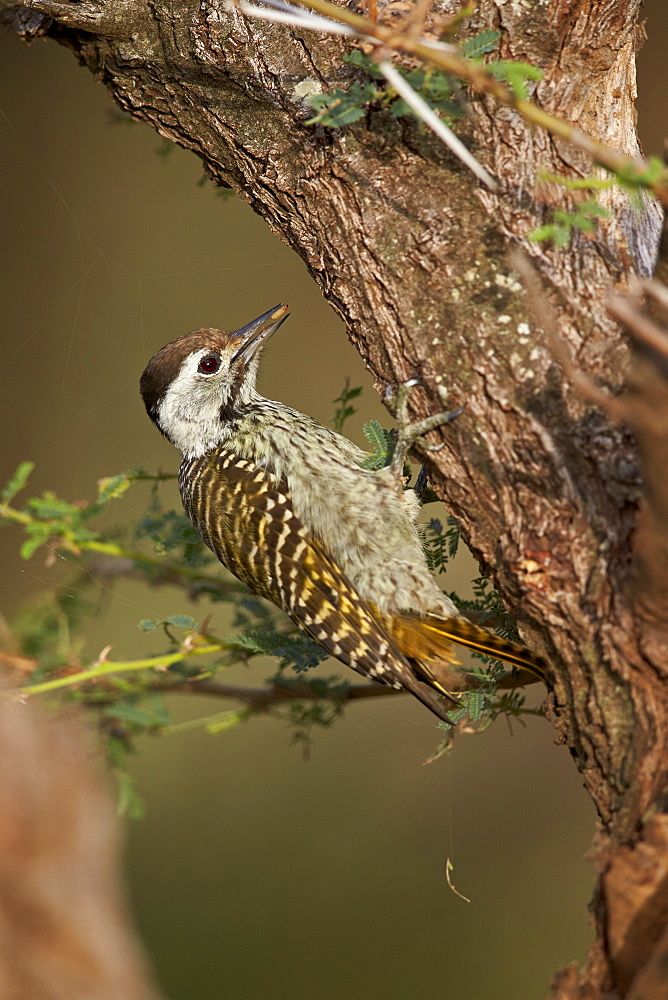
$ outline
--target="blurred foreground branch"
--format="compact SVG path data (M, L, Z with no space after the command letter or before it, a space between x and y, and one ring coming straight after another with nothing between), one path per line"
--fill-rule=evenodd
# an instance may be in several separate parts
M86 734L76 718L48 715L34 706L11 704L5 699L0 704L0 991L3 1000L159 1000L131 928L121 880L119 824L109 795L96 768L90 763Z

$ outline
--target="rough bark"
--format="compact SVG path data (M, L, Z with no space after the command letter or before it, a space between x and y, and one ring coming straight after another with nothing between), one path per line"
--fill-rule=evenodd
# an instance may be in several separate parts
M376 378L378 388L418 375L423 382L410 401L415 419L441 408L437 389L446 389L451 408L467 403L464 415L431 440L440 450L426 453L437 489L462 526L467 542L519 618L526 641L546 654L556 673L551 709L559 738L567 744L598 811L594 910L597 936L583 971L565 970L554 982L557 997L658 997L654 984L666 971L668 898L668 712L665 601L647 601L647 589L632 571L641 492L640 455L632 433L582 397L560 369L507 260L507 251L520 243L535 261L562 340L582 371L614 395L622 390L629 361L628 339L605 308L610 290L624 290L632 273L650 274L660 225L654 204L636 210L618 189L605 194L610 214L594 234L576 234L567 250L525 240L565 198L562 188L537 181L539 170L582 177L593 169L583 154L529 126L514 112L473 96L459 132L500 184L497 194L482 190L458 162L415 121L375 110L349 128L333 131L306 125L305 88L328 89L357 72L342 63L345 41L248 19L219 0L73 3L34 0L11 15L22 34L46 33L75 52L127 111L198 155L213 181L233 187L305 261ZM629 154L636 154L634 57L639 0L482 1L466 32L492 26L501 31L501 56L529 60L545 73L532 94L537 104ZM459 5L444 0L439 9L450 13Z

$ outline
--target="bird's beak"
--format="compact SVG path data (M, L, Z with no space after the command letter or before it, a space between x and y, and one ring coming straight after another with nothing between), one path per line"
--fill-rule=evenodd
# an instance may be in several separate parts
M232 336L239 343L239 347L231 359L231 364L240 359L249 360L255 353L277 330L289 314L287 306L280 304L235 332Z

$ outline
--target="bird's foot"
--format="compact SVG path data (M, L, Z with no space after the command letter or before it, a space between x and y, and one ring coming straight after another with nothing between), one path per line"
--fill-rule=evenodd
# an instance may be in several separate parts
M395 418L398 424L396 441L392 460L391 467L396 474L401 476L408 453L419 438L457 418L462 413L464 406L453 412L444 411L414 423L409 423L408 412L408 401L413 387L419 383L420 379L412 379L399 385L395 394ZM439 395L445 403L445 390L438 387ZM442 444L427 449L431 451L440 450Z

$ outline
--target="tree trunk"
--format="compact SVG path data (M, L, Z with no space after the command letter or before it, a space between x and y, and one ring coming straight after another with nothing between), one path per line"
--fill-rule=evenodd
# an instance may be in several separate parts
M469 95L469 113L456 129L500 184L496 194L481 188L471 175L417 120L376 109L348 128L329 130L306 123L313 113L302 94L344 85L359 72L341 61L347 41L248 18L219 0L58 2L37 0L4 14L26 38L45 33L73 50L128 112L201 157L212 181L233 187L305 261L377 380L378 389L419 375L410 406L415 420L443 407L438 394L446 390L449 409L465 405L464 415L430 439L439 450L422 449L438 493L459 522L470 548L517 616L526 642L543 652L556 672L550 710L560 739L568 745L601 819L594 852L596 940L583 971L566 970L554 980L558 998L666 996L668 893L668 742L666 560L648 577L634 539L647 539L655 507L642 499L640 452L632 434L582 397L557 362L506 255L519 244L532 256L557 319L560 342L587 375L616 396L625 384L630 355L627 340L605 307L610 290L624 290L632 272L649 275L658 239L659 213L653 202L638 210L618 187L602 193L610 214L593 233L575 232L568 248L528 242L526 236L569 202L563 188L537 179L540 170L577 178L593 172L586 155L530 126L512 109ZM544 110L567 119L609 146L637 155L634 106L638 0L552 0L536 3L481 0L464 33L495 26L501 33L501 57L532 62L545 74L531 96ZM438 10L451 14L460 5L443 0Z

